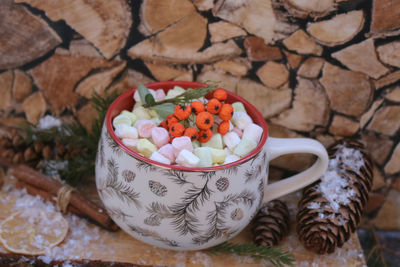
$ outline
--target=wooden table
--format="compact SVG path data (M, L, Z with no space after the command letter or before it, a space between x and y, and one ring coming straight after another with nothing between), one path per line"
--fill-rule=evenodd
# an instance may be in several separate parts
M180 266L231 266L266 266L250 258L230 254L216 255L200 251L181 252L171 251L154 247L143 243L133 238L124 232L120 231L112 233L99 228L99 237L102 241L100 247L98 242L91 242L87 248L76 255L79 259L91 261L97 260L120 263L129 263L135 265ZM317 255L304 249L301 243L299 243L295 230L295 226L293 222L290 233L281 243L280 247L293 253L296 259L296 266L366 266L362 250L357 235L353 234L351 238L341 249L337 249L335 253L328 255ZM14 199L11 198L4 203L0 201L0 222L12 213L12 208L15 203ZM286 196L284 200L288 203L288 206L291 213L291 221L294 222L294 216L297 206L297 202L300 194L298 192ZM248 227L243 232L230 241L234 242L251 242L251 237ZM86 194L98 199L94 187L88 187L84 189ZM8 253L6 249L0 245L0 259ZM8 194L4 190L0 192L0 200L5 200ZM84 257L88 252L91 252L89 257ZM98 228L97 226L91 224L90 227L94 228Z

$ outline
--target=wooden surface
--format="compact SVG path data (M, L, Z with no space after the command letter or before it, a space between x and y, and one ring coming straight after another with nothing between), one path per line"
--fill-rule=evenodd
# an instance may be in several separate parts
M111 262L118 262L142 265L181 266L253 266L264 266L260 262L254 261L252 259L231 254L217 255L200 251L180 252L161 249L145 244L133 238L121 230L114 233L108 232L96 226L91 224L90 228L98 228L99 241L89 243L91 244L77 255L70 256L78 256L77 260L99 260ZM328 255L317 255L311 252L305 250L303 246L299 243L295 230L295 226L292 222L291 234L278 246L295 254L296 262L295 266L366 266L357 235L355 233L352 237L341 249L337 249L335 253ZM6 192L3 189L0 193L0 222L10 215L15 204L15 199L8 197ZM289 195L284 199L288 205L291 215L291 221L294 221L294 213L296 209L299 193ZM248 228L230 241L235 242L251 242L251 236ZM88 187L83 190L86 194L98 198L94 187ZM2 258L1 254L9 253L0 243L0 259ZM85 257L88 253L92 254L88 257Z

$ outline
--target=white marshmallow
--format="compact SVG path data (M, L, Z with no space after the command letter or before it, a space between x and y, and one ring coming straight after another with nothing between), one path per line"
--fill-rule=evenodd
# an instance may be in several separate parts
M186 167L193 167L197 166L200 161L200 159L195 155L191 152L185 149L184 149L180 151L177 158L176 157L176 162L180 165Z
M124 114L121 114L119 115L114 118L112 123L114 128L118 127L117 126L117 125L124 124L130 126L132 125L132 121L130 117L128 115Z
M149 159L159 162L166 164L171 164L170 160L164 156L160 153L156 151L154 151L150 157Z
M137 139L138 137L138 132L136 128L125 124L119 124L116 126L115 133L117 137L122 139L124 138Z
M217 133L216 134L212 134L214 135L210 138L210 140L205 143L202 143L201 146L204 147L210 147L218 149L223 149L223 142L221 134Z
M247 125L253 122L250 116L243 112L234 112L232 119L232 120L236 127L243 130Z
M223 136L223 140L226 146L231 150L232 150L238 145L241 140L237 134L236 132L228 132Z
M166 95L163 89L159 89L155 91L155 101L160 102L158 101L163 101L165 99Z
M156 127L156 123L150 120L139 120L135 123L135 127L137 128L139 136L144 138L148 138L151 137L152 129Z
M174 149L172 145L171 144L167 144L163 146L157 151L165 157L169 159L171 163L175 162L175 159L176 157L174 153Z
M153 127L151 131L151 136L154 144L159 148L163 146L169 142L170 138L168 131L164 128L160 127Z
M179 137L173 138L172 145L174 149L175 156L179 156L177 155L184 149L190 151L188 152L192 152L193 150L193 148L191 140L188 136L183 136Z
M263 128L257 125L258 124L250 123L245 128L243 132L243 138L247 138L251 139L257 143L258 144L260 140L263 133Z
M243 135L243 131L240 129L236 127L235 126L232 130L232 132L238 133L237 134L241 139Z
M224 163L225 164L226 164L236 161L240 159L241 158L236 155L232 155L234 154L226 156Z
M239 144L235 147L234 151L233 151L235 155L240 156L238 157L243 157L247 155L254 149L257 147L257 143L251 139L247 138L242 138L242 139Z
M127 138L123 138L122 141L122 143L130 149L136 152L137 152L137 145L138 139Z

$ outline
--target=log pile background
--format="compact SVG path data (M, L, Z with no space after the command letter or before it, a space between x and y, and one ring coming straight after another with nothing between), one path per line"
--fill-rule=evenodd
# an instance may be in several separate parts
M0 124L15 125L25 121L35 124L46 113L68 120L77 120L89 128L96 113L89 100L93 92L102 93L115 90L122 92L143 83L160 80L219 81L221 86L237 93L253 103L268 120L270 135L280 137L313 137L327 145L342 137L350 137L365 143L375 163L374 191L367 211L370 216L385 212L384 196L388 195L388 202L400 198L400 178L400 97L400 2L388 0L170 0L161 1L151 0L136 1L122 0L107 1L63 0L54 1L37 0L1 0L0 8ZM273 161L270 175L278 177L303 169L314 160L310 156L292 155ZM400 227L394 218L375 222L383 228Z

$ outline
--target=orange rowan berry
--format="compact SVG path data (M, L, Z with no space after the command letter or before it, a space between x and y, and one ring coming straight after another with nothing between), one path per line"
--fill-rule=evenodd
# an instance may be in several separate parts
M192 112L196 114L196 115L200 113L201 112L205 111L205 107L203 103L199 101L195 101L191 103Z
M174 137L178 137L182 136L185 130L185 128L181 123L177 122L173 124L172 124L169 129L169 131L170 135Z
M198 138L199 142L203 143L207 143L205 142L209 141L213 134L211 130L212 129L208 129L206 130L202 130L199 132L199 136Z
M200 112L196 117L196 124L198 128L202 130L206 130L211 128L214 122L214 119L212 115L208 112Z
M183 120L186 119L190 116L191 112L191 108L189 106L181 105L176 105L175 110L174 108L174 112L175 118L176 116L179 120Z
M173 115L175 114L171 114L167 116L166 119L166 125L169 127L175 123L179 122L179 120Z
M207 104L207 111L211 113L212 114L218 114L221 108L222 104L218 99L214 98L212 98Z
M221 89L218 89L214 91L213 96L215 98L220 101L223 101L227 99L227 94L225 90Z
M167 120L163 120L159 125L161 127L165 128L167 131L169 128L167 122Z
M233 115L234 110L232 106L229 104L225 104L227 103L223 104L218 115L222 120L227 121L231 119Z
M219 124L218 128L218 132L222 135L225 135L229 130L230 126L229 121L223 121Z
M190 137L192 141L196 140L198 137L198 132L196 128L194 127L188 127L187 129L186 127L184 134L182 135Z

